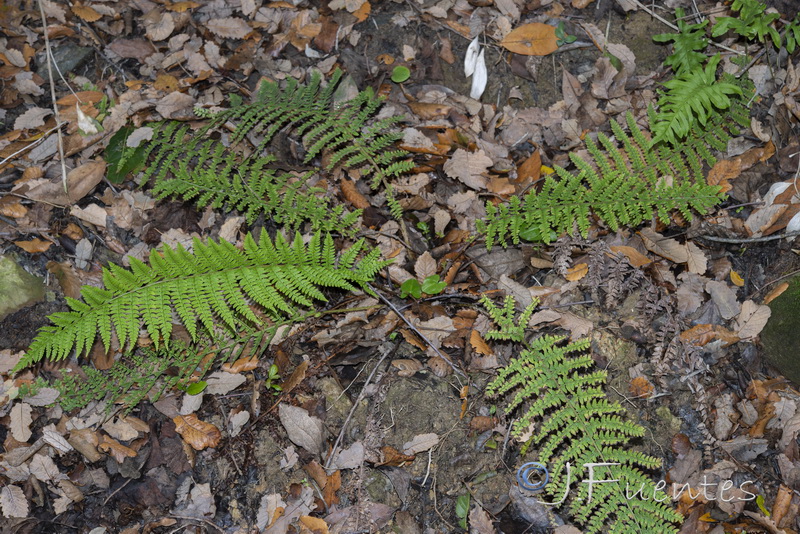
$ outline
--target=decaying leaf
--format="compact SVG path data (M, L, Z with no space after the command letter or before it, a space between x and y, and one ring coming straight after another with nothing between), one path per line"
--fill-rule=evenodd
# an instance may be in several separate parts
M281 403L278 408L279 418L286 431L290 440L297 445L316 455L321 453L324 449L324 424L319 418L310 415L307 410L294 406L285 403Z
M763 329L771 315L771 310L768 306L756 304L753 300L747 300L742 304L741 311L737 318L735 327L740 338L747 339L757 336Z
M565 276L566 280L571 281L576 281L581 279L588 274L588 264L584 262L581 262L568 269Z
M392 366L398 369L398 376L406 378L413 376L420 370L422 369L422 364L417 360L412 358L410 359L399 358L392 361Z
M208 447L216 447L221 438L221 434L217 427L210 423L199 420L196 414L190 414L185 416L179 415L173 418L176 427L176 431L182 436L184 440L196 450L202 450Z
M489 181L484 174L493 163L483 150L479 150L471 153L463 149L458 149L453 154L449 160L443 166L445 173L452 178L456 178L469 187L478 190L485 190Z
M207 22L206 26L210 31L219 36L225 38L238 39L242 39L252 31L252 28L242 19L234 17L222 18L212 19Z
M689 258L688 250L684 245L673 239L665 237L648 228L643 228L638 232L641 237L646 248L656 254L676 263L686 263Z
M427 434L420 434L413 437L411 441L404 443L403 448L403 452L408 455L414 455L428 450L434 447L439 443L440 439L438 435L434 433L429 433Z
M122 464L126 458L132 458L137 456L136 451L120 443L116 440L104 434L100 443L98 449L111 455L118 463Z
M32 435L30 428L32 421L32 407L26 403L17 401L11 410L10 417L10 430L15 440L24 443L28 441Z
M529 23L518 27L505 36L505 37L499 44L511 52L522 55L533 56L542 56L547 55L555 51L558 47L555 27L541 23Z
M470 343L473 348L476 352L480 354L487 355L493 354L493 351L485 341L477 330L472 330L470 337Z
M3 516L7 518L27 518L29 509L27 500L23 491L20 487L12 484L6 484L0 491L0 505L2 508Z

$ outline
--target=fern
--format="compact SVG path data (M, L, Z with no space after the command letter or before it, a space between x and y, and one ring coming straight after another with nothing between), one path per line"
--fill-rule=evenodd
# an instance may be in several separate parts
M713 155L699 143L692 142L675 149L664 146L654 147L637 125L631 114L627 114L628 134L617 121L610 121L615 141L601 133L596 143L587 137L586 144L591 157L591 163L571 152L570 158L578 170L577 174L556 166L557 181L552 175L546 178L541 191L528 193L524 198L512 197L507 204L486 203L487 217L477 224L479 232L485 234L486 246L490 249L496 241L504 246L510 241L516 244L522 239L550 242L560 234L573 232L575 228L585 237L590 226L590 215L594 214L614 231L622 225L635 226L655 215L664 222L668 222L670 211L676 210L689 219L693 211L705 212L721 200L720 188L704 184L702 162L713 163Z
M107 351L114 331L122 348L135 345L142 322L156 346L169 342L174 314L195 341L200 332L213 332L216 320L233 331L244 325L261 324L261 320L250 307L253 302L270 318L277 320L297 313L297 307L313 307L313 302L327 300L319 288L327 287L351 290L365 286L387 262L378 259L379 251L375 249L358 261L358 256L364 247L364 240L359 241L337 257L332 236L317 233L306 246L298 233L293 242L287 242L280 234L273 242L263 231L258 242L248 233L242 251L225 241L202 243L195 239L192 254L179 245L175 250L166 245L162 254L152 250L149 265L131 259L131 271L112 264L103 273L104 289L84 285L81 292L83 301L67 298L71 311L50 315L53 325L43 328L15 368L15 372L43 359L58 361L70 355L74 347L79 355L90 350L98 335Z
M198 108L195 113L210 121L194 135L176 123L162 124L149 149L156 157L144 177L155 179L154 193L160 198L173 195L217 208L227 205L243 211L250 222L261 213L274 218L277 223L295 227L308 220L316 230L343 231L352 226L360 212L344 215L342 208L332 208L323 190L304 186L312 174L300 176L275 172L275 158L264 153L277 133L286 127L299 136L306 150L304 164L325 153L328 171L338 165L359 170L370 177L371 187L376 188L387 179L410 170L413 162L402 160L408 153L391 148L403 135L390 129L403 118L395 116L368 123L383 101L370 90L362 91L353 99L337 106L333 105L333 94L343 74L337 70L325 88L321 88L321 76L316 73L304 88L291 78L283 89L277 83L263 82L252 104L242 104L239 98L233 99L231 107L216 114ZM222 130L228 124L236 125L230 136L230 149L208 136L212 133ZM240 144L247 138L255 148L249 156L242 156Z
M539 444L538 459L553 475L544 491L554 502L567 496L573 480L567 478L568 465L580 470L587 464L611 463L594 476L593 480L607 480L612 482L589 485L581 483L576 495L569 501L569 510L576 521L582 524L587 534L602 532L632 534L677 533L676 523L682 520L681 515L661 502L667 498L641 470L658 468L661 462L656 458L627 448L631 439L644 435L644 428L623 418L624 410L618 403L610 403L603 390L606 382L606 371L589 371L594 365L591 355L585 352L589 347L589 339L562 345L563 336L543 336L530 343L519 356L499 371L497 376L486 388L488 396L510 396L504 412L509 413L529 402L527 409L512 428L512 434L520 437L532 423L537 427L531 442ZM534 300L518 321L514 320L514 298L507 296L503 308L498 308L485 295L481 300L489 315L501 327L500 331L487 333L487 338L522 341L528 317L539 301ZM640 494L629 498L637 490Z
M712 30L712 36L717 37L723 35L731 30L742 37L749 40L756 38L763 43L768 35L777 49L781 48L781 37L777 30L771 25L780 18L780 13L766 13L767 5L757 0L733 0L732 9L738 12L738 17L719 17Z
M698 24L689 24L684 21L685 11L681 8L676 8L676 17L679 33L666 33L653 36L653 41L664 43L673 42L673 53L665 59L664 64L670 66L676 75L692 72L701 67L708 57L702 52L708 44L704 29L708 23L707 19Z
M704 127L711 116L731 107L731 95L743 95L742 89L732 82L717 79L716 72L721 56L718 54L709 59L705 67L677 75L664 84L666 90L659 101L659 112L656 122L652 123L653 143L665 141L674 146L678 145L698 123Z

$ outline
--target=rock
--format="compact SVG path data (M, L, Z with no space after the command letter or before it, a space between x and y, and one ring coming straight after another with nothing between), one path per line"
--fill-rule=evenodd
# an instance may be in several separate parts
M41 279L27 272L9 257L0 256L0 320L4 319L7 315L41 300L44 295L44 283Z
M770 318L761 334L761 341L764 348L764 358L787 378L800 386L800 357L798 357L797 348L800 344L800 277L795 277L790 282L789 288L769 304L772 312Z
M86 62L94 52L92 48L78 46L70 43L54 47L52 51L55 61L61 74L65 76L78 68ZM46 57L41 59L37 70L37 74L46 80L48 79L48 70ZM54 80L60 80L54 65L53 70Z

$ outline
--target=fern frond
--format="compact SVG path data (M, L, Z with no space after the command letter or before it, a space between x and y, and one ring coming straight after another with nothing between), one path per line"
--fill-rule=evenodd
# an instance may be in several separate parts
M716 72L721 56L718 54L709 59L705 67L677 75L664 84L666 90L659 102L659 111L658 120L651 126L654 136L653 143L664 141L672 145L678 145L698 123L704 127L711 116L727 109L731 106L731 95L742 95L742 90L735 84L717 79Z
M569 494L578 481L577 493L569 501L570 514L583 525L585 533L614 532L629 534L653 533L670 534L678 532L675 524L684 518L678 513L660 501L667 498L642 470L660 467L659 459L628 448L632 439L644 435L645 429L636 423L623 418L624 410L619 404L610 402L603 391L606 381L606 371L590 371L595 364L587 351L590 345L589 339L563 344L564 337L544 335L531 342L521 354L498 372L497 377L485 388L488 396L507 396L505 412L509 413L524 405L523 413L512 428L512 435L521 436L533 424L537 429L532 441L538 445L538 461L547 467L551 479L543 491L555 502ZM487 334L487 338L498 337L519 341L536 302L529 306L518 320L514 319L514 298L507 297L502 308L496 306L484 296L481 301L490 317L500 325L500 331ZM582 474L589 464L594 464L593 484Z
M320 288L326 287L350 290L364 287L387 262L380 260L377 248L357 261L358 254L365 248L362 239L341 254L342 264L337 266L332 236L316 234L307 246L298 233L290 243L279 234L273 242L263 231L258 241L249 234L245 237L243 251L225 241L202 243L195 239L192 254L181 246L174 249L166 245L162 254L152 250L149 266L132 258L130 272L113 264L103 272L104 289L85 286L82 290L83 301L67 299L71 311L53 314L50 318L54 324L42 329L16 367L16 371L44 359L59 361L70 355L74 348L79 355L88 353L98 336L108 351L112 331L116 333L121 347L134 346L142 324L156 346L169 341L174 313L195 341L201 331L212 333L217 318L231 330L261 322L252 309L253 303L275 320L295 314L299 307L311 307L315 301L326 301Z
M691 144L676 150L666 146L655 147L638 127L631 114L627 114L628 134L620 123L612 121L613 140L602 134L598 136L599 145L588 138L586 143L591 159L586 160L571 152L570 158L577 169L577 174L557 166L555 176L548 176L539 192L532 191L523 198L513 197L507 203L496 206L490 202L486 205L487 217L477 222L478 231L484 234L488 250L496 243L506 246L510 242L516 244L522 239L550 242L559 235L577 230L585 237L591 224L590 216L594 215L614 231L621 226L635 226L655 216L668 223L670 211L675 210L690 218L692 211L705 212L722 200L718 187L706 185L702 173L702 154Z
M664 43L673 42L673 53L665 59L664 64L672 68L676 76L693 71L701 67L707 58L703 51L708 44L704 29L708 25L708 20L704 20L700 23L692 24L685 22L685 11L681 8L677 8L675 14L679 33L666 33L653 36L653 41Z
M353 100L333 105L333 93L343 74L337 69L323 89L321 74L315 73L304 87L291 78L283 89L277 83L267 82L261 84L256 99L248 105L235 100L231 107L216 114L197 108L196 113L210 122L194 133L173 123L161 126L148 149L156 156L144 177L154 178L156 195L160 198L174 196L196 201L198 206L235 207L251 221L261 214L271 217L278 223L296 228L308 221L316 231L354 231L353 225L359 214L344 214L343 208L333 208L323 190L306 186L309 176L275 172L275 158L264 153L277 133L285 129L299 138L305 149L304 164L325 154L327 171L339 165L360 171L369 178L372 189L377 188L386 178L409 171L413 166L405 151L393 147L403 135L393 128L403 117L388 117L369 123L383 101L369 89L361 92ZM227 149L220 141L209 138L217 131L225 136L225 126L234 124ZM245 157L241 145L247 139L255 149Z

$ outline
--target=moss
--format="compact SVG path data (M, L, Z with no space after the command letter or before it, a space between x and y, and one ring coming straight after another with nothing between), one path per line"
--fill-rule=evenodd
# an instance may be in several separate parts
M798 355L797 348L800 344L800 277L795 277L790 282L790 287L769 304L772 311L771 316L761 335L761 341L764 348L764 358L775 367L787 378L791 380L796 384L800 384L800 355Z

